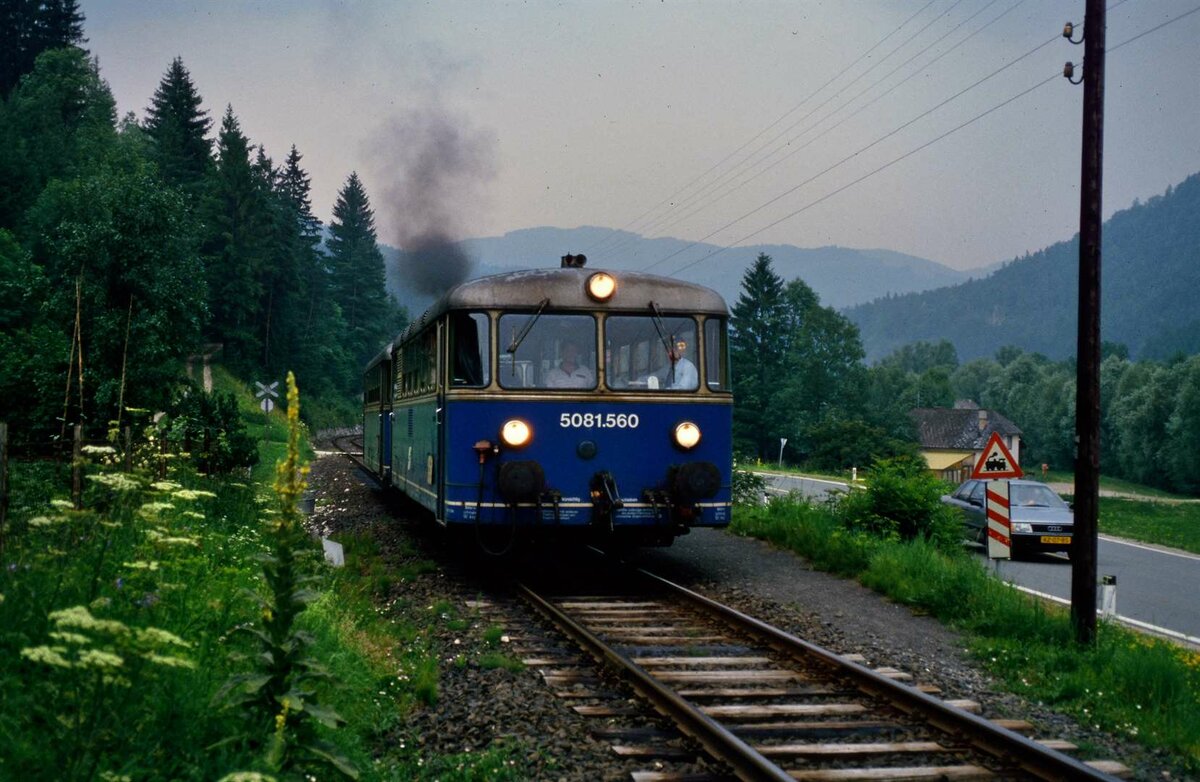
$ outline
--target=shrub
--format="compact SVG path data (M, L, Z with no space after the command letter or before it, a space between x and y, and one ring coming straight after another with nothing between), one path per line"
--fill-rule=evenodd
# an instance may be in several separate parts
M849 492L837 505L838 516L847 529L866 533L884 539L913 540L919 537L945 548L956 547L961 537L961 524L953 510L941 503L940 498L947 490L947 486L929 473L922 460L907 457L880 460L872 469L870 482L866 490Z
M734 469L732 475L732 497L735 504L746 505L761 505L766 488L766 482L764 477L747 470Z
M218 391L211 394L202 393L194 386L190 386L173 402L166 418L160 422L170 443L187 454L201 472L215 474L229 473L237 469L253 466L258 460L256 444L247 432L239 414L236 399L232 393Z

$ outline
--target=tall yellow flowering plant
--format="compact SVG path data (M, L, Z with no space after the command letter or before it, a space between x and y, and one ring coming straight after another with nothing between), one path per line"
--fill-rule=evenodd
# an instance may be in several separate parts
M246 629L258 639L257 670L233 677L217 696L240 710L245 718L244 731L231 739L262 747L268 771L303 769L313 766L330 766L354 779L358 773L333 745L316 737L315 722L335 729L343 720L333 711L320 705L314 684L330 677L308 652L312 637L296 628L296 619L316 594L306 587L315 579L304 573L299 557L313 545L303 525L297 504L307 485L308 467L300 464L299 394L292 372L287 376L289 437L286 457L278 464L274 490L279 502L278 512L269 523L270 552L261 558L267 594L259 597L260 617L256 625Z

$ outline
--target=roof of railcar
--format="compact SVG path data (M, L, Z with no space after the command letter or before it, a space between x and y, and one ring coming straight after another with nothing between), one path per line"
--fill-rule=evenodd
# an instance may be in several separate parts
M562 309L648 312L652 301L664 312L728 315L728 306L717 292L707 287L666 277L639 272L581 268L546 268L508 272L468 281L453 288L409 325L395 342L401 342L447 311L454 309L536 309L544 299L549 299L548 309ZM605 271L617 280L617 291L608 302L595 302L586 292L586 280L599 271Z

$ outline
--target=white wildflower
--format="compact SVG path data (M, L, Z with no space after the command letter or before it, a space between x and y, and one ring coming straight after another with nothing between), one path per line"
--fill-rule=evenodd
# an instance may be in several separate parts
M20 656L33 662L49 665L53 667L68 668L74 667L63 655L64 649L60 647L56 648L45 646L38 646L29 648L21 649Z
M176 506L167 502L156 502L143 503L139 510L139 514L147 519L155 519L163 511L172 509Z
M189 660L183 658L166 655L162 655L151 652L142 655L143 658L150 662L167 667L195 669L195 663Z
M186 500L194 500L204 498L215 498L218 496L213 492L204 490L184 489L173 491L172 496L179 499Z
M84 651L80 656L76 667L110 670L120 667L124 664L124 659L118 655L106 651L95 649L91 649Z
M90 480L108 487L112 490L122 492L139 490L141 487L141 483L135 479L123 473L103 473L101 474L85 476Z
M71 628L101 632L113 635L121 635L129 632L129 628L121 622L96 618L83 606L76 606L50 613L49 618L59 629L66 628Z
M137 633L139 640L149 643L159 645L171 645L183 648L190 648L191 644L178 636L164 629L153 627L148 627L143 629L139 629Z

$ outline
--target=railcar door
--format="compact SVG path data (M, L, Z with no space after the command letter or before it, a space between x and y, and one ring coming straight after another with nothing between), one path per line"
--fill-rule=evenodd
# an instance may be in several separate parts
M433 462L435 472L433 489L437 495L436 518L441 521L446 519L445 505L446 501L445 467L447 447L453 447L447 434L445 403L446 399L448 355L447 350L448 334L447 321L444 317L436 325L436 367L435 436Z

